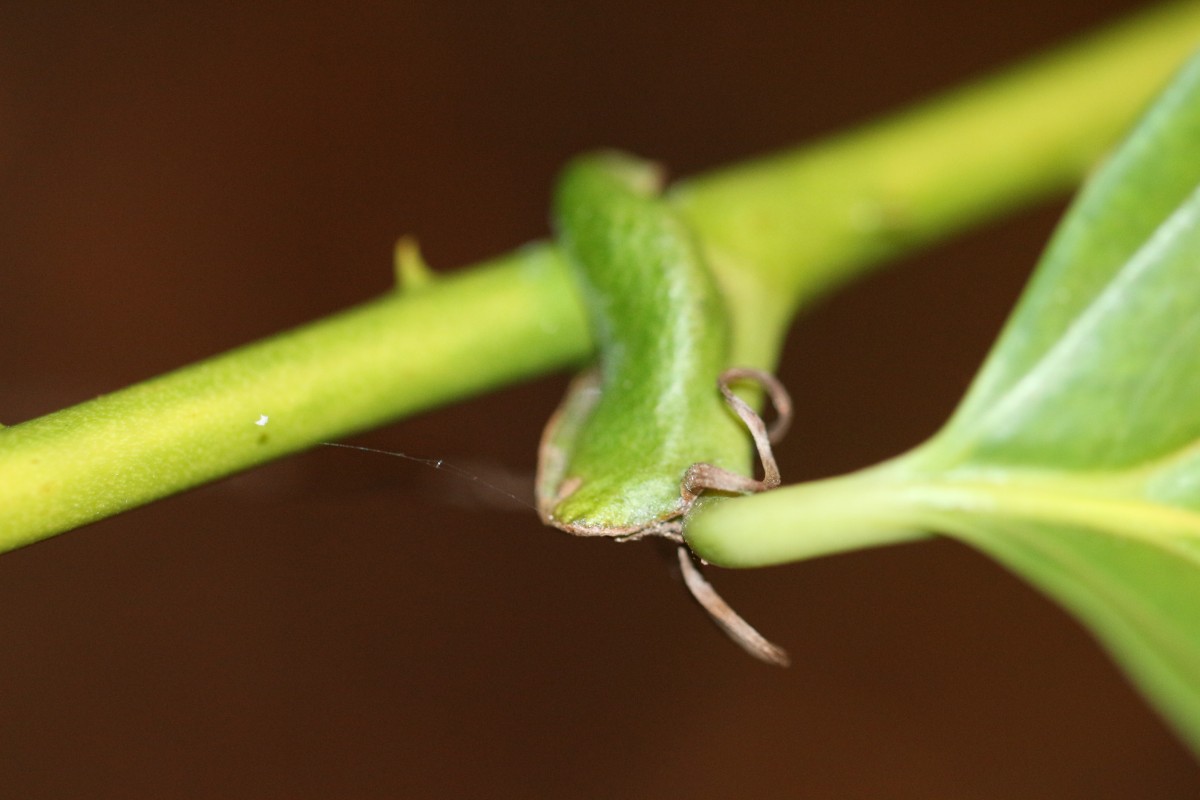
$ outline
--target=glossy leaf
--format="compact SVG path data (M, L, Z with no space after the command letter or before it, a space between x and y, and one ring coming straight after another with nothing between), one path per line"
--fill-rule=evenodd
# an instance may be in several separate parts
M719 504L690 520L687 539L704 558L734 567L764 564L938 533L953 536L991 555L1056 599L1083 621L1192 745L1200 751L1200 188L1200 58L1193 60L1082 192L1048 248L1030 285L965 400L941 434L902 458L856 474Z

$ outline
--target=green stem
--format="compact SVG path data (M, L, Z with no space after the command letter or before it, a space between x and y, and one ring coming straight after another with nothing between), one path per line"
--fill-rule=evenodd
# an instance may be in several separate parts
M0 550L17 547L306 447L583 360L591 349L583 312L554 249L537 245L406 293L396 293L328 318L71 408L0 431ZM691 180L672 193L710 249L733 306L742 363L773 363L777 338L796 307L898 253L1073 184L1200 38L1200 4L1168 6L1044 59L871 128L788 154Z
M704 235L728 295L745 301L734 309L735 341L749 349L735 360L770 367L774 353L762 353L761 332L767 321L783 329L798 308L897 255L1027 203L1074 186L1116 140L1154 94L1200 42L1200 3L1164 5L1085 39L882 122L802 148L684 181L672 193L692 225ZM747 265L752 265L760 280L746 281Z
M313 445L583 359L590 345L581 308L554 249L544 246L528 248L475 269L407 292L397 292L334 316L0 432L0 549L10 549Z

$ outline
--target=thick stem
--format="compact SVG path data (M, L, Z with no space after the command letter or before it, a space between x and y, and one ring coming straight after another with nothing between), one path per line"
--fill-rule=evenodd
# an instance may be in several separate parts
M551 247L528 248L460 275L383 298L94 400L0 431L0 549L10 549L313 445L583 359L590 346L583 315L565 270Z
M591 348L580 304L552 247L526 249L404 294L399 293L106 396L0 431L0 549L11 549L312 445L582 360ZM724 287L733 302L740 363L768 367L775 359L778 336L795 306L904 250L1073 184L1200 38L1200 5L1170 6L1048 58L856 134L688 182L673 195L713 252Z
M734 298L734 339L743 350L735 362L771 368L774 351L762 352L761 329L769 321L786 328L796 309L899 254L1075 185L1119 137L1151 97L1200 43L1200 3L1168 4L983 81L875 124L804 147L683 181L671 193L690 222L703 234L727 294ZM745 279L746 266L752 265L758 281Z

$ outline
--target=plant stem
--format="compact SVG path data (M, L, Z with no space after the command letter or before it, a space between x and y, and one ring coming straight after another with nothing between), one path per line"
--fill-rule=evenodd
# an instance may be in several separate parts
M0 432L0 549L11 549L283 455L437 405L479 393L583 358L590 348L583 313L554 249L541 245L524 249L470 271L405 292L399 291L322 320Z
M743 307L734 307L735 342L752 349L755 337L746 330L763 327L765 317L784 328L802 306L895 256L1004 212L1074 186L1119 137L1143 107L1200 42L1200 3L1167 4L1000 74L873 125L805 147L683 181L671 193L696 230L701 231L729 295L749 294ZM744 275L749 265L761 276L756 294ZM761 363L759 352L738 353L738 363Z
M541 244L510 254L455 276L375 300L336 315L74 407L0 430L0 551L17 547L298 450L582 360L592 349L581 307L555 249ZM684 183L672 195L712 252L723 287L732 301L741 363L773 363L778 335L797 306L899 253L1075 183L1200 38L1200 4L1167 6L1061 52L857 133Z

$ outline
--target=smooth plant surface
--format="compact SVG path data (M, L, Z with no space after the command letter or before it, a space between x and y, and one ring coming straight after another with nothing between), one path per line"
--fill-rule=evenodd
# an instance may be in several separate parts
M990 553L1056 597L1088 623L1194 745L1200 746L1200 545L1200 466L1193 443L1200 430L1196 297L1200 108L1195 65L1078 203L1039 271L1039 277L967 400L941 436L904 458L852 476L719 504L695 517L687 535L698 553L717 563L751 566L945 532ZM558 247L540 243L500 257L453 278L427 281L331 317L80 405L0 430L0 549L11 549L344 435L585 360L597 348ZM682 182L666 198L697 235L730 311L731 364L773 367L782 334L796 310L896 255L1072 185L1093 165L1199 38L1200 8L1187 4L1166 7L999 77L851 134Z
M497 257L451 278L427 281L318 321L58 412L0 429L0 550L10 550L336 438L585 360L595 347L558 249L543 242ZM778 361L781 339L795 311L893 257L1074 185L1200 39L1200 4L1179 2L1156 9L999 75L873 125L805 147L682 181L667 196L700 238L732 316L731 364L772 369Z
M553 524L586 535L620 535L643 531L683 513L679 479L693 463L704 462L745 473L749 465L744 426L730 415L715 385L729 358L730 333L720 294L696 240L676 211L660 198L659 171L651 164L611 153L582 157L566 169L556 200L560 247L567 256L588 311L601 356L597 367L574 383L543 440L539 462L538 503L544 517Z
M687 530L688 541L707 560L734 566L760 565L938 533L953 536L989 554L1061 602L1089 627L1194 747L1200 749L1200 369L1200 62L1193 60L1079 197L1054 237L1015 313L959 409L939 435L902 458L856 474L720 504L694 518Z

